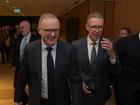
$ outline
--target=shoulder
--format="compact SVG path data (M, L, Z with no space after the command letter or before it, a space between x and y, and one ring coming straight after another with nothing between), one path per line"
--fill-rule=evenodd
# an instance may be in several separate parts
M40 36L38 35L31 34L31 38L35 40L38 39L40 39Z
M135 35L133 35L127 37L121 38L117 41L119 42L126 43L138 38L138 34L133 34Z
M84 43L85 42L87 42L87 38L86 37L82 37L84 38L81 38L72 42L73 45L78 46Z
M30 42L27 46L28 49L37 48L40 46L41 46L41 40L37 40Z
M136 44L138 40L138 34L135 34L133 35L119 39L116 44L118 47L124 47L131 46L133 43L133 46L135 42Z
M63 40L59 40L57 41L57 45L58 47L67 48L71 48L72 46L72 44L67 42L61 41Z
M70 43L69 43L62 41L59 40L57 44L57 51L59 51L63 53L65 56L66 52L68 55L74 52L76 52L76 47Z

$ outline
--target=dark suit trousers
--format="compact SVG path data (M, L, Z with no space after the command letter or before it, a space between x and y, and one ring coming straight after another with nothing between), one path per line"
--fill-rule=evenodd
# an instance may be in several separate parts
M49 105L48 102L48 100L41 98L40 103L40 105Z
M40 105L56 105L55 103L51 104L49 102L49 100L42 98L40 100Z
M133 95L132 97L125 99L121 99L120 97L116 97L118 98L115 100L117 100L117 104L115 105L140 105L140 93L138 92L136 92L135 95Z
M97 99L96 92L95 90L90 91L93 93L89 94L84 94L83 92L83 102L84 104L82 105L105 105L105 102L102 101L101 103L100 99ZM99 101L98 102L98 100L99 100Z
M22 105L26 105L28 102L28 95L24 89L23 93L22 100L21 98Z

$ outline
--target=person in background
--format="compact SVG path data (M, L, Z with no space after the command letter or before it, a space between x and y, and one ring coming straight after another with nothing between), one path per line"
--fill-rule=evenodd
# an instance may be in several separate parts
M127 37L127 36L131 35L131 32L130 28L126 27L122 27L120 30L119 34L119 38Z
M27 44L35 40L39 39L39 36L35 35L32 35L30 29L30 24L27 20L23 20L25 21L20 22L19 26L21 34L23 34L19 37L17 37L16 41L15 39L15 44L11 47L13 47L12 50L13 48L12 53L12 62L11 60L12 71L14 72L15 76L14 83L14 87L16 87L16 80L18 75L17 72L19 71L22 58L24 53L24 49ZM25 90L21 91L23 92L22 97L20 101L22 102L22 105L26 105L26 104L28 101L28 96Z
M86 37L79 39L73 42L74 47L75 46L77 54L78 59L79 67L81 71L81 74L83 85L82 84L83 90L83 105L105 105L106 101L111 97L111 87L110 87L112 84L111 76L112 74L116 76L120 73L120 65L116 54L113 48L112 42L108 39L102 36L104 35L102 35L104 24L104 20L103 15L97 12L93 12L87 16L87 21L85 27L88 33Z
M29 105L82 105L82 88L80 75L80 71L78 68L78 63L76 58L75 49L72 45L62 41L59 38L60 23L57 17L53 14L46 13L48 14L42 14L39 20L38 28L38 32L41 36L41 39L29 44L25 49L25 51L21 64L20 69L17 74L17 75L14 100L15 101L14 105L19 105L20 100L22 95L22 90L24 89L25 85L26 82L29 81Z
M139 101L140 93L140 33L137 33L137 34L122 38L117 41L116 46L116 47L119 57L122 68L122 72L120 74L116 79L116 82L115 89L117 105L140 105L140 99Z
M3 63L1 64L5 63L5 59L4 50L4 45L0 40L0 48L1 58L1 62L0 63Z
M11 62L10 61L10 59L11 55L10 57L11 47L11 42L10 44L11 40L9 35L7 35L7 38L5 42L5 51L7 63Z
M0 63L4 64L5 62L6 64L5 53L5 45L6 37L5 32L2 28L2 30L0 30L0 48L1 62Z

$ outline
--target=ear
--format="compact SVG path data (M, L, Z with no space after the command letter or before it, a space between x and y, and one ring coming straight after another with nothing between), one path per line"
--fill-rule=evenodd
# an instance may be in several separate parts
M41 33L40 32L40 28L38 26L37 30L40 35Z

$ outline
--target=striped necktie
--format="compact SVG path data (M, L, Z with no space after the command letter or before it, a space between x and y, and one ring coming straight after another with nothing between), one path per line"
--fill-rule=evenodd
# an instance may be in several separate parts
M91 52L91 65L96 59L96 51L95 47L96 43L93 43L93 46Z

